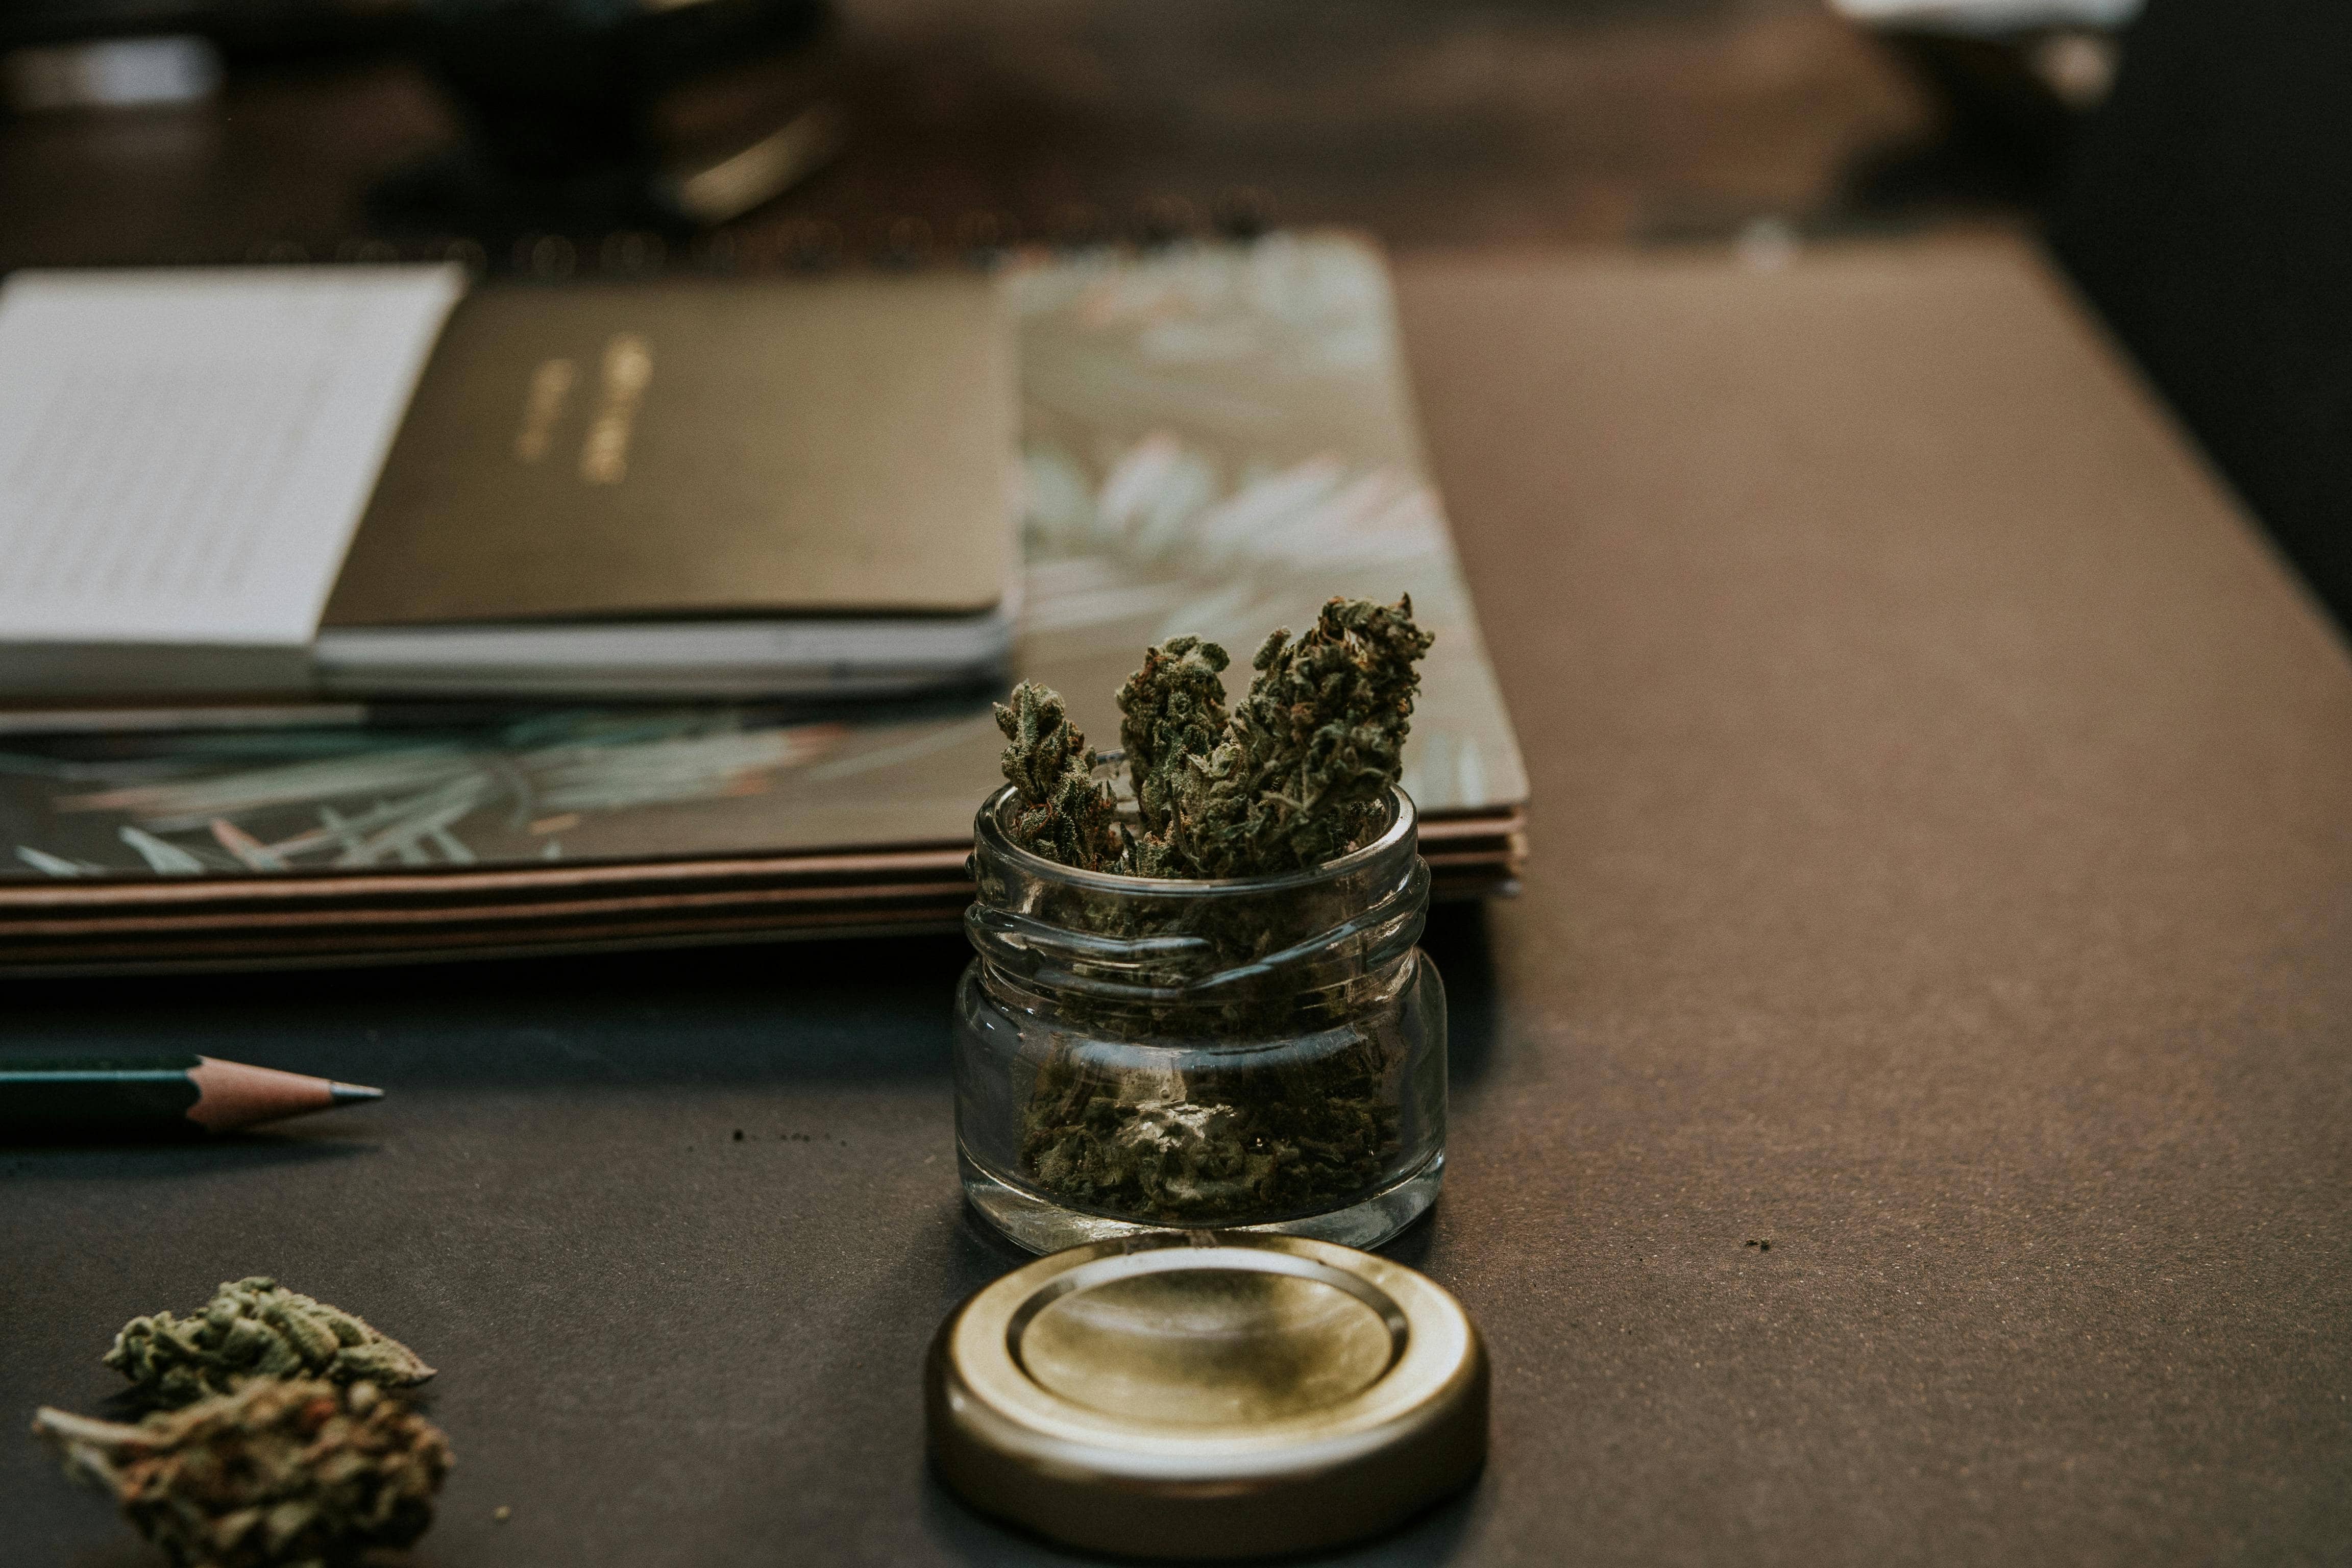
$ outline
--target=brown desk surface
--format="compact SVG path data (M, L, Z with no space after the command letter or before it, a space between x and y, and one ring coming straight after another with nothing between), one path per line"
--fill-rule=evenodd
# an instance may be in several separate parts
M1761 274L1717 256L1419 259L1404 268L1403 310L1433 447L1535 779L1534 857L1524 898L1433 928L1455 1002L1454 1160L1438 1215L1396 1248L1461 1294L1490 1335L1497 1369L1494 1461L1480 1486L1364 1561L1714 1563L2341 1562L2352 1538L2352 674L2343 648L2019 248L1950 241L1825 254ZM924 1478L917 1363L940 1315L1007 1260L964 1225L952 1186L944 1024L959 946L932 941L372 975L28 988L11 998L7 1047L169 1042L387 1084L384 1105L230 1145L194 1150L0 1151L0 1410L97 1405L113 1384L94 1357L132 1311L195 1304L216 1279L262 1270L368 1314L443 1368L432 1404L460 1457L422 1564L1027 1562L1054 1554L969 1517ZM0 1445L0 1508L15 1562L147 1563L131 1536L19 1442Z

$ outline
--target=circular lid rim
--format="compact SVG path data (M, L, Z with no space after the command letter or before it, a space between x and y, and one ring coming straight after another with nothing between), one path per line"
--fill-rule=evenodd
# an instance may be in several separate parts
M1207 1484L1223 1480L1268 1482L1312 1474L1443 1427L1484 1373L1483 1345L1459 1302L1423 1274L1373 1255L1310 1238L1236 1234L1174 1233L1139 1247L1137 1238L1085 1245L1036 1260L976 1292L942 1325L936 1369L950 1415L970 1438L1015 1463L1095 1475L1107 1483ZM1115 1415L1072 1402L1038 1384L1022 1364L1010 1335L1015 1321L1067 1292L1052 1289L1057 1280L1082 1270L1112 1279L1219 1266L1316 1277L1328 1270L1353 1280L1352 1296L1384 1300L1403 1323L1402 1342L1389 1366L1368 1386L1325 1408L1270 1422L1182 1428L1122 1423ZM1276 1257L1316 1265L1313 1272L1265 1266ZM1120 1258L1149 1259L1129 1269L1115 1268Z

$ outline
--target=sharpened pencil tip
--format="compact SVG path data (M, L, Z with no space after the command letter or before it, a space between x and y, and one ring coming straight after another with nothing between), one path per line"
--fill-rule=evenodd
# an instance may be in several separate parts
M338 1106L353 1103L375 1100L384 1097L383 1089L332 1081L330 1086L332 1103Z

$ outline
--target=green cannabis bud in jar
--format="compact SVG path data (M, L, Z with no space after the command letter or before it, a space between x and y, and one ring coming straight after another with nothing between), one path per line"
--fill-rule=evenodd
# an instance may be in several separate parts
M1428 634L1412 622L1411 605L1333 598L1302 637L1276 629L1256 651L1248 691L1229 701L1224 648L1192 636L1157 645L1117 693L1122 752L1093 752L1056 693L1025 681L998 710L1007 787L981 812L974 864L981 894L966 923L980 954L960 1005L959 1123L968 1193L1016 1239L1040 1246L1108 1233L1101 1225L1205 1226L1286 1222L1343 1240L1402 1223L1433 1196L1443 1124L1443 990L1415 946L1428 891L1410 803L1396 787ZM1315 1218L1371 1202L1425 1175L1426 1184L1351 1227ZM1009 1224L1024 1203L1067 1210L1074 1218ZM1126 788L1097 770L1123 763Z

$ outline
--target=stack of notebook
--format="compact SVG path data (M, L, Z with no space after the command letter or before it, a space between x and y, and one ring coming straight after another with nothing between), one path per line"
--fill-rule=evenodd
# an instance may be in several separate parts
M1000 279L1015 325L1023 524L1011 669L992 682L891 700L454 710L308 700L188 709L168 733L100 709L19 715L0 752L0 966L19 973L341 963L949 927L970 895L963 869L973 809L999 781L990 695L1013 674L1055 685L1099 742L1117 734L1112 693L1148 643L1192 631L1246 650L1275 625L1302 626L1328 595L1412 595L1419 620L1435 633L1406 759L1439 897L1507 890L1519 867L1526 780L1414 430L1383 266L1373 250L1344 237L1277 237L1248 246L1032 261Z

